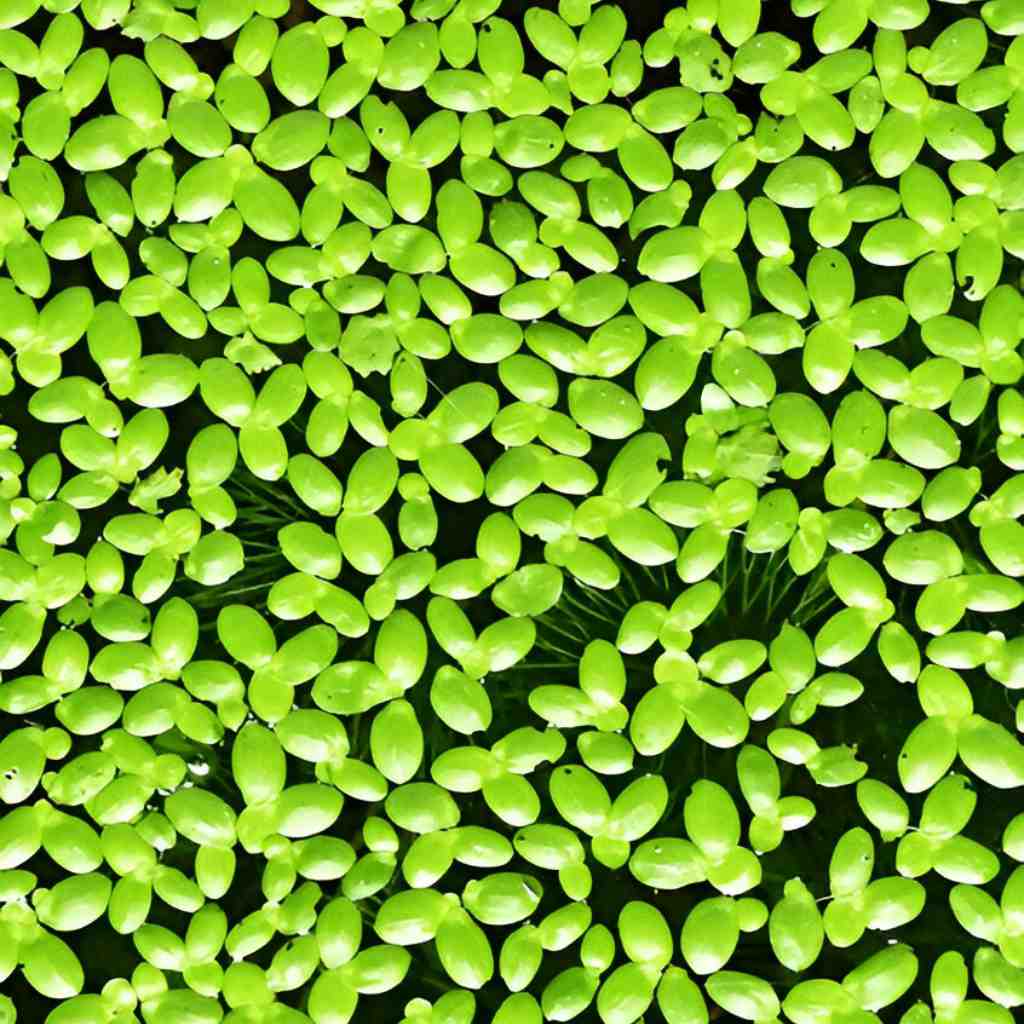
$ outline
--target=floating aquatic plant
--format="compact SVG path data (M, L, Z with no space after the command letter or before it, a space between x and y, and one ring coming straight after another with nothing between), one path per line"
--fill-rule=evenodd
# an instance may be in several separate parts
M677 6L588 0L4 0L0 19L0 1023L251 1024L637 1022L1008 1024L1024 1001L1024 700L1024 476L1024 214L1024 7L1016 0L690 0Z

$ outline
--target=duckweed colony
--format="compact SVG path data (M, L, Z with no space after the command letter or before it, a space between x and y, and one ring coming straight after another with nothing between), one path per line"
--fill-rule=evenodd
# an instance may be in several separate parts
M647 0L4 0L0 7L0 712L0 1023L57 1024L534 1024L545 1021L1011 1024L1024 994L1024 637L1024 410L1020 273L1024 249L1024 0L694 0L674 8Z

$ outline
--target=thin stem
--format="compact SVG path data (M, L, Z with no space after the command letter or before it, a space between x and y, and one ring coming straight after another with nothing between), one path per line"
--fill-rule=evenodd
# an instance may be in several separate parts
M764 572L760 576L760 582L750 599L751 605L755 604L765 589L772 586L779 567L773 563L778 552L772 552L769 556L765 564Z
M286 505L301 515L306 515L306 510L298 504L284 488L276 488L254 476L251 484L241 480L236 481L237 485L253 497L257 503L268 505L272 508L281 504Z
M568 604L586 614L594 617L614 626L618 625L617 621L610 616L594 608L589 608L579 602L566 592L563 592L562 599Z
M263 500L258 493L254 490L243 480L239 478L230 481L231 487L236 487L249 497L255 504L264 504Z
M606 593L597 588L591 587L585 584L579 584L580 589L590 597L591 599L603 604L611 611L618 615L621 611L621 605L611 600Z
M799 579L800 578L794 574L784 585L778 595L773 598L773 592L775 584L775 576L773 578L768 597L769 615L773 614L781 605L783 600Z
M730 589L731 578L729 574L729 554L731 543L727 542L724 551L720 566L722 584L723 606L725 606Z
M421 973L417 976L430 987L440 991L450 991L453 987L451 980L431 973Z
M799 625L811 622L827 608L835 599L833 594L829 593L815 603L809 602L809 609L798 618L795 612L792 617L794 622Z
M255 525L264 527L268 530L273 529L278 529L292 520L287 517L275 517L264 515L258 512L252 512L249 507L242 505L239 511L244 514L244 518L240 521L239 526L245 528L255 524Z
M625 580L628 582L629 587L632 591L637 601L642 601L643 599L632 572L624 569L620 562L619 564L620 572Z
M558 625L550 618L552 617L545 615L537 621L545 628L561 636L571 640L582 640L586 638L573 630L566 629L563 625Z
M571 605L560 609L561 613L574 625L581 634L585 636L587 632L586 625L582 622L577 614L573 610Z
M652 585L656 588L659 586L658 581L654 574L649 566L645 565L642 568L644 572L651 581Z
M201 592L194 597L190 598L190 603L203 605L220 603L225 599L258 590L268 589L271 585L267 580L252 584L248 586L238 587L223 591L214 588L213 592Z
M807 585L796 608L793 613L794 615L802 609L805 604L809 604L819 593L823 584L827 585L827 576L824 570L819 566L815 571Z
M575 663L557 662L529 662L531 663L516 665L512 671L517 672L525 672L543 670L574 668Z
M542 640L538 640L537 647L545 652L563 655L565 658L574 663L579 660L577 655L561 648L554 644Z

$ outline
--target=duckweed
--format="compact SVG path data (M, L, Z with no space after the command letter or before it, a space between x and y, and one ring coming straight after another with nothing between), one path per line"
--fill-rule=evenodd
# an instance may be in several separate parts
M1010 1024L1024 1001L1024 700L1024 392L1024 156L1024 8L1015 0L689 0L679 6L579 0L6 0L0 19L0 1024L342 1024L379 1018L404 1024L539 1024L543 1021Z

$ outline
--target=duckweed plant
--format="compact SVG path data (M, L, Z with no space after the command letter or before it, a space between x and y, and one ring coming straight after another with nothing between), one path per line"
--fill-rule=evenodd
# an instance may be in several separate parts
M1024 1005L1024 582L1024 299L1024 0L539 0L1 0L0 42L0 1024L539 1024L543 1021L668 1024L1011 1024Z

